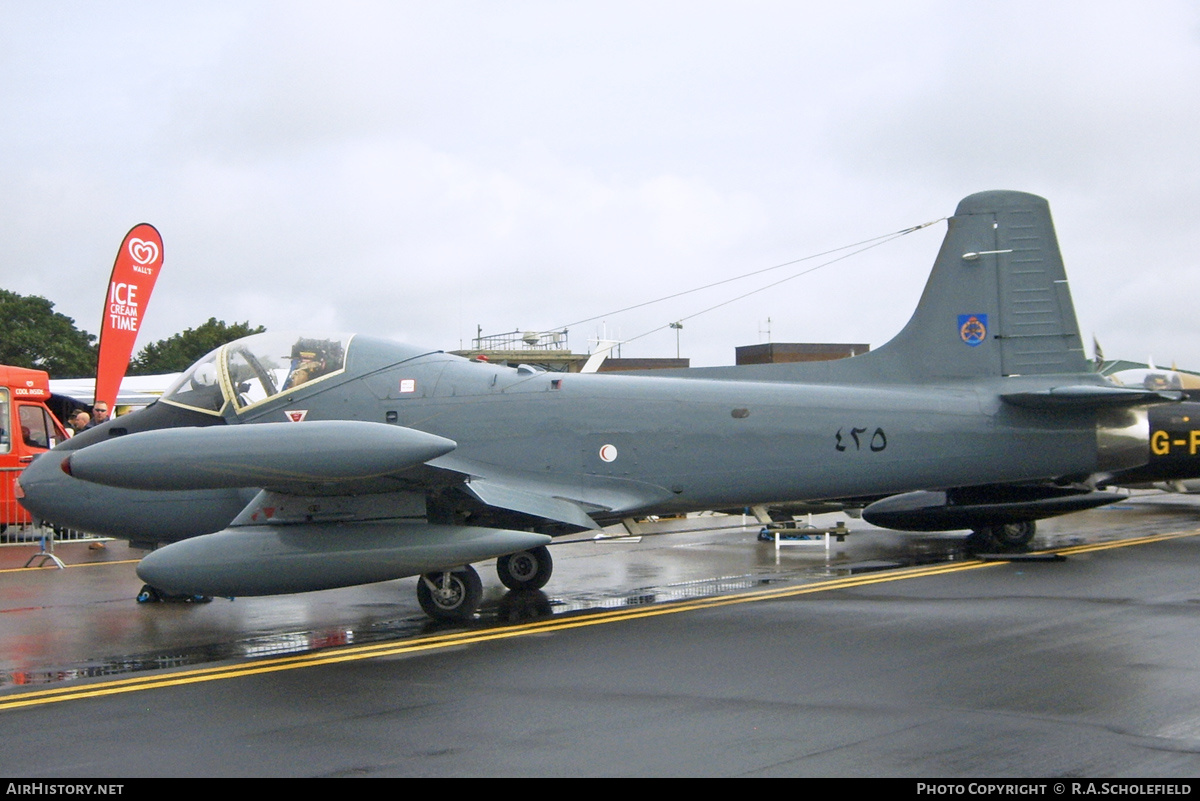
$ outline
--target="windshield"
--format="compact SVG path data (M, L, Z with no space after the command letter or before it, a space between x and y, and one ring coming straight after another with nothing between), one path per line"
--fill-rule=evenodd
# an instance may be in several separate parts
M216 362L220 349L208 354L181 375L164 393L163 398L184 406L215 412L219 411L224 403L218 382Z
M164 394L163 401L215 414L223 414L228 407L240 411L307 384L341 373L345 367L346 352L351 335L305 336L283 333L265 333L244 338L224 345L205 356L185 372Z

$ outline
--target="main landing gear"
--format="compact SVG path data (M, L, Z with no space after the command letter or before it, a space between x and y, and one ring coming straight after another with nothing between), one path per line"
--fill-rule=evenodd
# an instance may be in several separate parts
M482 581L473 567L467 565L450 570L425 574L420 577L417 588L418 600L423 610L434 620L460 622L472 619L482 600ZM548 547L541 546L501 557L497 561L497 573L502 584L513 591L529 591L541 589L550 579L553 569L553 563Z
M540 590L550 579L553 569L553 564L549 549L544 545L532 549L500 557L497 561L497 570L500 581L511 590Z
M1036 524L1033 520L975 529L967 539L968 550L978 553L998 552L1003 553L1018 553L1027 551L1036 531Z
M140 604L157 603L209 603L214 599L210 596L198 595L174 595L165 593L147 584L142 587L136 597L136 602Z

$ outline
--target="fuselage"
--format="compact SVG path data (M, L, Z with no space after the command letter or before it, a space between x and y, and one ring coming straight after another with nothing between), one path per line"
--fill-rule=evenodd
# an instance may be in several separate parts
M283 421L356 420L407 427L453 440L458 447L428 464L445 476L496 481L578 503L600 521L629 515L701 510L789 500L878 496L919 489L1085 475L1098 469L1095 413L1021 409L1001 402L999 393L1020 390L1028 382L1017 377L924 385L808 383L776 380L730 380L728 372L712 378L699 369L690 377L643 374L565 374L498 366L368 337L346 338L341 368L302 383L294 379L297 368L239 356L234 343L205 358L222 371L219 380L195 369L192 380L151 407L94 429L39 458L21 477L26 506L52 524L145 542L170 541L224 529L260 488L150 492L102 486L72 478L58 468L64 455L112 436L135 436L139 431L178 425L249 425ZM385 478L364 491L385 492L391 486ZM1029 385L1047 386L1046 375Z

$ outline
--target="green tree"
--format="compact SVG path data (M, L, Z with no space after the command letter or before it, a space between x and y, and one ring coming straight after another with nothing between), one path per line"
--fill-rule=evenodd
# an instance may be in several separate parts
M207 322L194 329L188 329L169 338L145 345L131 361L127 375L148 375L183 371L209 352L230 341L267 330L262 326L251 327L249 322L229 324L211 317Z
M44 370L53 378L70 378L91 377L95 375L97 357L96 336L76 328L74 319L53 311L54 304L46 298L38 296L26 296L0 289L0 364Z

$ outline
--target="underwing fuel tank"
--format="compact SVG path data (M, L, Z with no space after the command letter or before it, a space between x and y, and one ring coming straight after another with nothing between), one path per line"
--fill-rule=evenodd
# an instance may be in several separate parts
M386 522L248 526L227 529L172 544L146 555L136 572L145 583L170 594L230 597L267 595L312 591L384 581L433 572L546 545L551 539L548 535L500 529L392 521Z
M863 510L862 518L873 525L897 530L924 531L978 530L990 527L1029 522L1098 507L1124 499L1122 494L1095 490L1087 486L1060 486L1048 483L1030 485L1006 484L951 488L947 490L910 492L884 498L869 505ZM1147 463L1150 440L1149 420L1146 408L1102 408L1096 412L1096 471L1111 471Z
M862 519L874 525L891 529L913 531L946 531L982 528L1037 520L1098 507L1124 499L1123 494L1078 488L1043 486L996 485L953 489L945 491L917 491L889 497L870 504L863 510Z

